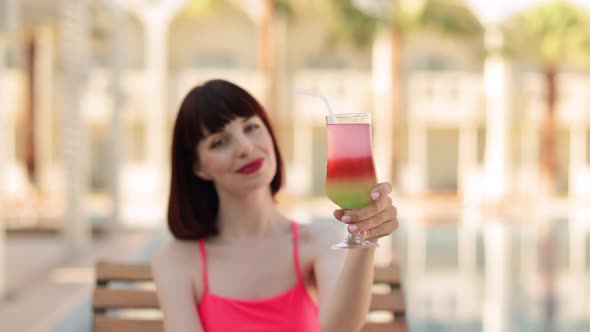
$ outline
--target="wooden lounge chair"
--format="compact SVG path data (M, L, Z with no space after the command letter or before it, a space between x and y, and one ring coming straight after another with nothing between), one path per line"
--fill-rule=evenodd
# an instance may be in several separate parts
M92 303L93 309L93 332L163 332L163 323L149 264L125 263L110 261L99 261L96 265L96 287L94 291ZM372 298L368 320L361 332L401 332L406 331L404 299L400 287L399 270L396 265L385 267L378 267L375 271L374 293Z

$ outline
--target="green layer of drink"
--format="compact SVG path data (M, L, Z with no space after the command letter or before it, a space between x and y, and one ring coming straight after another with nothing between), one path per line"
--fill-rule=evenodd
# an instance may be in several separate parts
M353 180L336 180L328 179L326 185L327 196L337 205L344 209L356 209L364 207L371 203L370 193L376 184L376 180L373 178L366 178L361 180L357 179Z

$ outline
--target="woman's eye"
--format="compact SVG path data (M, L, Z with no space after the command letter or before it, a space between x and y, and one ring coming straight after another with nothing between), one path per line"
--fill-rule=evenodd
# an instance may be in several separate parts
M248 133L253 131L261 127L259 126L261 125L255 124L248 124L245 128L245 132Z
M212 141L211 146L210 144L211 149L215 149L220 147L227 143L227 139L225 138L219 138Z

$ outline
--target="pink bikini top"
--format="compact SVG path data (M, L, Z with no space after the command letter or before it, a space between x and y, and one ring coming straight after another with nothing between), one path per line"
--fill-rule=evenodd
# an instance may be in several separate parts
M267 298L254 300L228 298L217 295L209 291L205 246L202 238L199 242L202 268L204 292L200 302L197 307L201 322L205 332L285 332L299 332L303 331L310 332L320 332L319 315L318 307L308 294L300 268L298 256L298 230L297 223L292 222L293 242L293 259L298 281L294 287L278 295Z

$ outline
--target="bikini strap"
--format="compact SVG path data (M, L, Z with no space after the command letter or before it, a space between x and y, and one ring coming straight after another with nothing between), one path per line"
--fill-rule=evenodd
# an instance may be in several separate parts
M292 221L293 243L293 245L294 263L298 279L302 282L304 281L303 275L301 271L299 260L299 248L298 243L299 235L298 224L294 221Z
M206 255L205 248L204 239L199 239L199 246L201 259L201 263L202 277L203 281L204 293L208 291L209 287L208 286L208 277L206 259Z

